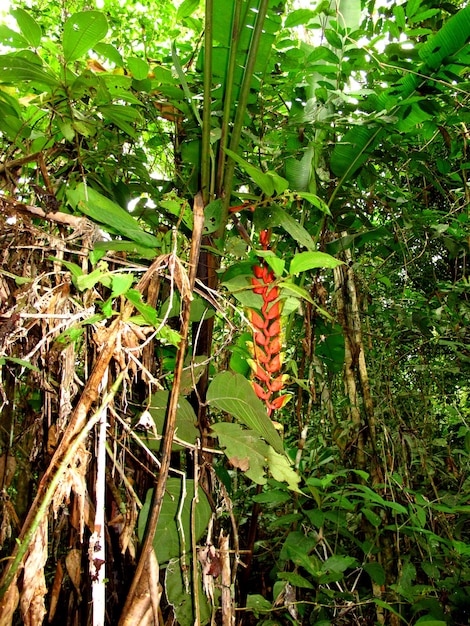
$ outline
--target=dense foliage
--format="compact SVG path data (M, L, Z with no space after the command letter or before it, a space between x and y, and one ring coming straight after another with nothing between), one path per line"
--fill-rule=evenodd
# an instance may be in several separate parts
M470 556L469 243L470 8L465 2L334 0L299 7L285 0L211 0L100 2L14 2L0 24L0 299L0 545L1 551L0 624L210 624L425 624L437 626L468 624L470 614Z

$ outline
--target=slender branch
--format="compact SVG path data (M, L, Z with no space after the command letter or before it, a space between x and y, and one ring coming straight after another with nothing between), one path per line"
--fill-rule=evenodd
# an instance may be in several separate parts
M126 626L129 622L127 617L130 613L136 590L148 562L152 557L153 542L162 506L168 476L170 469L171 451L175 433L177 410L188 335L190 324L190 309L195 282L204 222L204 206L201 193L198 193L194 201L194 219L189 264L189 289L182 292L182 300L183 306L181 328L181 340L177 352L172 390L170 395L163 439L161 449L161 464L157 483L153 493L141 554L136 570L119 622L119 626Z

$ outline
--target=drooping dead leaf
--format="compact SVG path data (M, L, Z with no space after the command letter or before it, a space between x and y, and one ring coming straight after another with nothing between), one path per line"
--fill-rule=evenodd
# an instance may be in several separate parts
M14 476L16 468L16 459L11 455L2 454L0 457L0 488L6 490L10 485Z
M81 594L80 590L81 584L81 551L77 549L71 549L67 554L65 560L67 572L76 591L79 602L81 599Z
M62 564L60 560L58 560L52 588L51 593L49 613L48 620L50 624L53 621L56 611L63 579L63 569Z
M86 473L89 455L83 443L79 448L75 457L70 465L65 472L54 495L52 503L52 510L56 516L61 509L64 503L69 503L71 493L75 494L74 522L78 516L78 523L75 524L80 534L80 540L83 541L83 534L85 523L89 518L89 502L86 481Z
M47 517L45 514L36 531L28 550L24 565L23 581L20 596L20 608L24 626L36 626L41 624L46 613L45 600L47 589L45 581L44 568L47 560L48 552L48 522Z

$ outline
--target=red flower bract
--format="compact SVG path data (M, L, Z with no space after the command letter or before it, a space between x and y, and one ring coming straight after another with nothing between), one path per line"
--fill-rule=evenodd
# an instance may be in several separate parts
M275 410L282 408L289 399L287 395L280 396L271 400L272 394L282 390L287 377L279 373L283 362L281 327L281 318L282 304L279 300L280 294L280 288L274 283L275 279L274 273L263 259L259 259L259 264L253 266L253 275L251 282L254 293L261 296L263 303L260 312L253 309L248 309L248 316L254 328L254 342L249 342L249 349L254 359L248 360L252 370L253 382L253 387L257 396L264 401L269 415ZM260 232L260 243L265 251L269 249L270 231L265 230Z

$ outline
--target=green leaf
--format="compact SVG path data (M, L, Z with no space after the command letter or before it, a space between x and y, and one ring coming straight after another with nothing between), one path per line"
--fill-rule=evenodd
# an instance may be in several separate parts
M300 224L283 209L279 206L275 205L271 205L268 207L258 207L254 213L254 222L259 230L272 227L282 227L294 240L298 245L303 246L314 252L316 248L311 236L305 228Z
M149 247L160 247L160 241L155 237L145 232L141 227L137 220L130 215L127 211L108 198L102 195L90 187L85 186L84 183L80 183L75 189L68 189L67 194L69 202L83 213L92 219L98 222L106 225L126 238L131 239L142 246Z
M33 371L39 372L41 371L37 366L33 365L25 360L14 357L1 357L0 360L0 365L2 365L6 363L4 362L9 362L14 363L20 366Z
M0 43L4 46L12 48L24 48L28 47L28 41L21 35L15 31L4 24L0 24Z
M301 566L312 575L316 577L321 573L318 561L315 556L310 556L310 552L316 547L316 540L312 537L306 537L301 531L292 531L287 537L281 549L280 556L280 560L291 560L297 566Z
M368 574L372 580L374 582L379 585L384 585L386 581L386 576L385 571L379 563L375 562L372 562L364 564L363 568Z
M314 585L309 581L305 578L299 574L292 572L278 572L277 577L282 580L285 580L295 587L311 589L314 589Z
M330 162L330 167L335 175L346 180L350 178L354 172L364 164L378 143L382 132L381 128L374 128L358 126L348 131L339 143L335 147L332 154Z
M160 565L182 554L183 544L180 529L177 522L177 515L181 505L181 499L184 499L181 511L181 519L185 542L184 549L186 554L191 552L191 505L194 493L194 480L188 479L184 480L186 493L183 492L183 482L180 478L170 477L167 481L165 493L153 545ZM206 530L211 514L211 507L203 491L199 489L198 495L199 501L195 508L194 526L195 530L194 540L198 541ZM138 529L139 539L143 537L149 513L153 490L149 489L147 493L145 502L140 513L138 521Z
M321 567L321 571L324 572L342 573L353 566L357 565L357 562L355 558L351 556L333 555L324 562Z
M448 20L437 34L429 38L424 45L419 48L419 55L429 68L436 69L444 62L446 58L456 53L467 44L470 36L470 6L467 6L456 13L453 17Z
M112 289L111 298L115 298L123 294L128 291L131 287L135 279L134 275L131 273L127 273L125 274L113 274L111 279L111 283Z
M178 401L176 420L176 436L180 439L192 445L196 443L197 438L200 437L200 432L196 426L197 418L191 405L183 396L179 396ZM160 435L163 434L166 417L169 398L169 391L165 390L160 390L151 396L150 403L148 410L154 421L157 431ZM150 450L159 450L161 443L160 439L152 438L150 429L144 438ZM174 443L172 447L173 451L184 449L181 445Z
M221 422L212 425L211 429L219 439L219 444L223 448L230 463L236 468L241 470L245 475L256 483L262 485L266 483L265 471L269 446L261 439L257 433L250 429L244 429L239 424L226 422Z
M73 14L66 22L64 26L63 37L63 46L64 58L66 63L71 63L87 53L91 49L102 39L106 36L108 28L107 20L104 14L98 11L84 11Z
M131 125L142 121L142 117L139 111L135 107L116 104L101 106L99 111L109 120L119 128L132 137L136 137L136 129Z
M134 79L139 80L143 80L147 78L149 71L149 66L148 62L143 59L136 57L127 57L127 66Z
M47 70L43 69L41 62L38 57L31 55L26 58L18 53L14 53L6 55L0 55L0 81L16 84L32 81L48 87L55 87L58 83L57 78Z
M171 604L175 614L175 621L179 624L191 624L198 623L202 625L206 624L210 621L211 613L211 609L206 596L202 588L200 576L196 584L199 586L199 610L198 621L195 620L194 609L194 602L193 593L189 593L182 573L186 570L191 590L193 587L192 568L188 566L187 562L183 563L183 559L171 559L165 571L165 591L168 602Z
M309 251L299 253L294 256L290 264L289 273L295 275L308 270L318 268L334 268L344 263L343 262L326 253L318 251L314 252Z
M331 216L331 212L327 204L320 198L316 194L305 192L296 192L298 196L308 201L322 212L326 214Z
M207 393L207 400L209 404L233 416L261 436L281 455L284 451L283 444L272 422L268 416L264 405L256 395L250 382L241 375L225 371L216 375L209 386Z
M273 177L268 174L263 172L246 161L241 157L226 147L225 151L229 157L239 164L242 168L259 187L266 196L273 197L275 189ZM286 183L288 185L287 180Z
M296 492L300 492L299 488L300 478L285 455L275 452L271 445L268 450L267 457L269 469L274 479L280 482L286 482L289 488Z
M204 209L204 234L209 234L217 231L220 225L222 217L222 210L223 204L222 199L217 199L207 205Z
M315 12L309 9L298 9L293 11L289 11L285 21L285 27L290 28L298 26L304 24L306 24L315 17Z
M155 308L142 301L142 294L138 291L134 289L131 289L125 294L127 299L131 302L148 323L156 328L160 326L161 320L157 318L157 314Z
M257 617L261 613L265 613L271 611L271 603L267 600L260 594L247 595L246 605L246 609L252 611Z
M177 13L176 20L179 21L185 18L191 16L198 8L201 0L184 0L179 7Z
M306 289L292 282L282 281L278 285L282 290L294 295L297 299L298 298L304 299L314 305L314 302L310 295ZM282 294L283 298L285 295L283 292Z
M32 47L35 48L39 46L42 36L42 29L30 14L20 7L11 11L11 13L15 18L23 36Z

